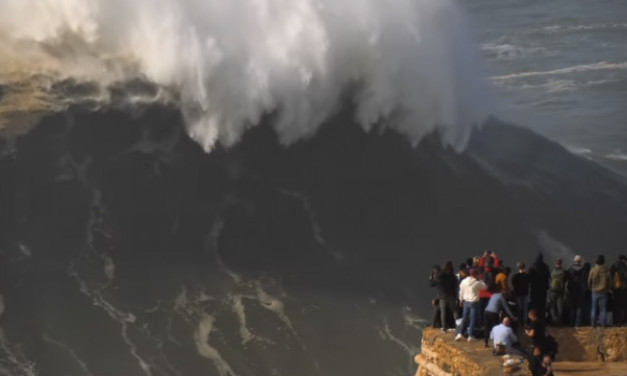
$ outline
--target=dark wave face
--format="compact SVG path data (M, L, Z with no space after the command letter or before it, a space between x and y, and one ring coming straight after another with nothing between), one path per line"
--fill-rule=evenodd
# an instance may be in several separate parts
M207 153L186 134L180 112L169 107L150 107L141 113L69 111L44 118L33 131L11 142L3 141L0 163L0 253L1 299L0 368L11 375L405 375L413 373L412 357L419 351L421 328L428 323L432 293L426 283L432 265L450 259L457 263L489 247L510 265L519 260L530 262L541 249L548 256L571 256L573 251L591 258L599 251L612 258L627 242L627 186L621 178L524 129L492 121L472 135L468 148L462 155L443 147L438 134L427 137L415 148L395 132L367 133L352 121L352 110L340 112L309 140L281 147L268 116L236 146Z

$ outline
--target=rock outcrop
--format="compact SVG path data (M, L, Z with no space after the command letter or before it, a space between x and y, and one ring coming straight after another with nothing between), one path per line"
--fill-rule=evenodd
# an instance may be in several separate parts
M561 361L584 362L627 362L627 328L596 328L587 327L583 328L548 328L549 334L556 338L559 345L559 350L557 356L557 360Z
M483 347L482 341L466 342L454 342L454 333L442 333L438 330L426 329L423 333L421 353L414 358L419 367L416 376L480 376L503 375L502 358L493 356L491 349ZM515 371L514 375L528 375L528 365L525 363Z
M598 374L613 375L627 375L627 328L591 328L549 328L547 332L555 338L559 346L554 367L562 375L594 375ZM502 359L492 355L491 349L485 349L480 341L470 342L454 342L454 334L442 334L439 330L427 329L423 332L421 353L414 358L419 367L416 376L479 376L502 375L506 373L502 366ZM514 375L530 375L527 361L518 369L513 370Z

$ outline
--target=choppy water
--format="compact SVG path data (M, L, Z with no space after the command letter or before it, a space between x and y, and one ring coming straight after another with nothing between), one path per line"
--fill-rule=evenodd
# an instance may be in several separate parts
M465 2L488 66L489 75L498 95L498 115L506 120L531 127L542 134L560 142L574 152L584 155L623 173L627 172L627 0L574 1L566 0L541 1L531 0L473 0Z

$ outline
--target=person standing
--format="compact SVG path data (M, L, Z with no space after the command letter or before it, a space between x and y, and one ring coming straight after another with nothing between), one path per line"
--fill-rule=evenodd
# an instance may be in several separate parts
M583 325L590 325L591 311L592 304L591 291L587 283L592 266L591 266L590 262L584 262L583 266L585 286L584 292L583 294L584 298L583 313L582 311L583 317Z
M440 272L438 274L436 278L436 284L438 292L438 295L442 326L441 330L445 333L448 329L447 312L451 312L455 321L458 318L456 306L457 306L458 282L453 270L453 266L451 261L447 261Z
M511 273L511 268L509 267L505 267L497 274L495 279L496 291L500 291L503 293L508 294L511 290L508 281L509 276Z
M479 295L480 291L486 289L486 284L481 281L477 280L477 270L471 270L470 275L461 282L459 289L459 297L460 303L463 307L462 321L457 331L455 341L460 341L463 337L463 333L467 328L468 342L474 340L474 333L479 307Z
M619 326L627 324L627 258L625 255L621 255L611 269L612 289L614 306L613 307L613 316L615 325Z
M486 250L480 259L479 264L478 279L482 281L486 284L486 288L480 292L480 304L478 314L478 322L483 324L484 320L483 315L488 303L494 292L498 291L495 284L496 273L501 263L499 259L493 251Z
M596 327L597 321L597 308L599 311L599 318L602 326L606 327L607 303L607 296L610 289L610 275L608 270L605 265L605 259L604 255L599 255L596 260L596 264L590 272L588 279L588 286L592 293L591 322L592 327Z
M517 263L518 272L512 278L512 282L514 295L516 303L519 309L520 316L523 325L527 319L529 304L529 291L530 277L526 270L526 266L522 261Z
M547 297L547 291L549 287L550 275L550 271L548 265L543 262L543 257L542 253L539 253L534 263L531 267L529 272L530 278L530 295L531 307L535 309L537 313L541 318L545 318L545 313Z
M461 263L459 267L458 273L456 273L456 275L458 282L459 283L468 276L468 267L466 263Z
M562 266L562 260L558 258L555 261L554 267L551 273L550 293L549 298L551 319L553 326L560 326L563 322L563 316L566 287L568 280L568 275Z
M569 276L569 280L567 284L567 294L570 304L571 322L574 323L574 326L579 327L583 325L583 315L585 303L585 292L587 288L587 279L585 270L582 263L583 261L581 255L575 256L573 265L568 269Z

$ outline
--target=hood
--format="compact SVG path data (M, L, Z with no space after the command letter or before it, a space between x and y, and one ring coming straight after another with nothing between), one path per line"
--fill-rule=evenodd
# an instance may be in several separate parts
M593 269L599 269L597 270L607 271L607 267L604 265L595 265Z

